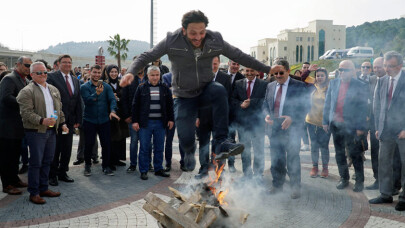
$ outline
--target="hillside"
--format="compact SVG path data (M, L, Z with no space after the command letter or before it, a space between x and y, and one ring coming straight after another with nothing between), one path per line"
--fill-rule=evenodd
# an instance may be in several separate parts
M356 46L368 46L374 48L374 52L377 56L380 52L384 53L391 50L395 50L399 52L404 55L405 53L405 18L401 18L399 19L394 19L383 21L367 22L361 25L357 26L348 27L346 30L346 47L348 48Z

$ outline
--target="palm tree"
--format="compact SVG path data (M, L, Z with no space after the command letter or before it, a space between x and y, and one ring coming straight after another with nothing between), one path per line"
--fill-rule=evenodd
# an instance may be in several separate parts
M112 40L108 40L109 46L107 50L111 56L112 56L116 59L117 59L118 67L121 71L121 59L124 60L127 58L127 53L126 53L128 50L127 45L130 41L131 40L121 39L119 34L117 34L113 37L110 36L110 38Z

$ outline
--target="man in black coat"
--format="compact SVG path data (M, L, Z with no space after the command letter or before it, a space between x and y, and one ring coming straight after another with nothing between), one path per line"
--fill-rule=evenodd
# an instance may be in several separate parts
M18 176L20 152L21 143L24 136L24 130L21 116L19 106L16 100L18 93L27 85L28 81L26 77L29 75L32 62L30 58L23 56L18 58L16 68L13 72L4 77L0 84L0 172L3 189L3 192L12 195L21 194L22 192L16 187L27 187L27 184L22 182Z
M73 182L75 181L66 174L69 169L69 164L71 155L74 129L79 127L82 122L82 100L80 94L80 82L75 76L70 74L72 67L72 58L68 55L63 55L58 58L59 70L48 75L47 82L57 88L60 92L63 112L65 115L65 122L70 130L68 134L63 134L61 130L56 137L56 149L53 162L51 166L51 170L49 176L49 184L53 186L58 186L58 180L68 182Z

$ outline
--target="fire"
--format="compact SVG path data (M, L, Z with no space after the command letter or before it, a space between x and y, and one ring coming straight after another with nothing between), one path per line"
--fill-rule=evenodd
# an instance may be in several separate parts
M219 164L215 159L215 154L213 154L213 163L215 166L215 171L213 172L215 176L211 176L211 173L209 176L209 180L210 182L208 184L209 188L214 195L217 199L220 205L228 205L225 201L224 199L225 197L229 192L229 188L228 188L224 191L218 191L218 189L212 185L218 185L218 183L220 188L221 186L221 182L220 178L224 168L225 164Z

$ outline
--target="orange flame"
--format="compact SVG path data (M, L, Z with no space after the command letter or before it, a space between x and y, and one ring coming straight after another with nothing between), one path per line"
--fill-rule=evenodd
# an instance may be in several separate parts
M229 189L227 189L224 191L219 192L218 196L217 197L218 201L220 204L221 205L228 205L228 203L224 201L225 196L229 193Z
M209 188L213 194L217 199L221 206L222 205L228 205L224 200L225 196L228 194L229 190L230 189L226 189L225 191L220 191L218 192L217 188L212 185L215 185L219 183L219 186L221 186L221 182L219 181L225 165L226 164L223 164L219 165L219 164L215 159L216 154L213 154L213 163L215 166L215 173L214 171L215 176L213 178L210 174L209 177L209 182L208 184Z

